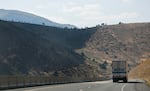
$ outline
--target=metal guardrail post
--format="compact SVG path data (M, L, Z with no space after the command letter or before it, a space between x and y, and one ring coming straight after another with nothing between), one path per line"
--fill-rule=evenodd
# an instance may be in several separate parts
M29 76L29 85L31 85L31 76Z
M0 89L1 87L1 77L0 79Z
M25 85L25 76L23 76L23 85L25 88L26 83Z
M18 85L18 80L17 76L15 76L16 80L16 88Z
M9 78L9 76L7 76L7 87L9 88L10 83Z

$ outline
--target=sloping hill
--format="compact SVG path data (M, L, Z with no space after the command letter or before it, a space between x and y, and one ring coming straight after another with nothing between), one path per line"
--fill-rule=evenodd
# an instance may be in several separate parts
M45 39L32 32L28 31L28 28L20 26L20 24L16 23L1 21L0 22L0 68L0 74L27 74L32 73L39 74L45 72L49 73L49 72L57 70L61 70L70 68L75 67L84 62L84 58L80 55L76 53L72 50L66 47L64 47L51 41ZM37 28L33 28L32 31L36 31ZM28 26L30 27L29 23Z
M136 23L134 24L122 24L106 26L97 27L97 31L94 33L86 44L86 48L85 46L81 51L82 51L86 54L85 55L92 59L94 59L98 62L102 61L106 61L111 62L112 59L117 58L122 58L128 60L129 62L130 63L134 65L134 64L138 63L143 56L146 57L146 55L149 56L150 50L150 46L149 48L150 42L150 23L142 23L138 24Z
M130 71L129 76L131 79L142 79L146 81L147 81L147 82L149 85L150 87L150 59L148 59L143 61L139 64L141 65L139 65Z

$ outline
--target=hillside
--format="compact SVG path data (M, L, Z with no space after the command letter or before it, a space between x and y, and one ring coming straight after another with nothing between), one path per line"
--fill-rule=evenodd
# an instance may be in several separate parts
M83 51L87 57L91 59L91 58L96 60L98 62L103 61L107 61L111 63L111 60L115 58L122 58L128 60L130 64L134 65L141 61L143 57L144 58L148 58L150 55L150 46L149 48L150 42L150 23L141 23L139 24L136 23L132 24L123 24L113 25L107 26L97 27L97 31L92 35L88 42L86 42L86 46L79 51Z
M129 76L131 79L142 79L146 81L149 85L150 87L150 59L148 59L143 61L139 64L141 65L139 65L130 71Z
M84 62L84 58L80 55L74 52L69 48L61 46L58 44L51 41L49 41L29 31L28 32L28 27L26 28L21 26L26 25L26 24L19 25L19 23L12 23L8 22L0 21L0 74L27 74L31 73L38 74L46 72L48 73L52 71L59 70L67 69L71 67L77 66L82 63ZM35 31L34 30L36 31L36 28L31 30ZM28 26L30 27L29 23Z
M22 23L9 22L5 21L0 21L0 74L3 75L9 75L7 74L14 75L24 74L27 75L46 75L60 77L72 77L79 80L80 79L91 78L102 77L102 75L99 75L100 71L94 68L97 68L94 66L87 65L85 62L85 56L77 53L74 50L81 47L85 46L85 42L89 39L91 34L95 31L95 28L84 29L80 30L74 29L63 29L54 27L42 26L32 24ZM93 71L93 70L97 70L98 71Z
M89 28L81 29L71 29L63 28L65 29L59 28L46 26L38 25L23 23L0 21L0 74L19 74L42 75L51 75L59 77L72 77L77 79L94 78L109 78L111 75L111 63L112 59L117 58L123 58L128 60L131 66L135 66L142 60L150 57L150 49L149 47L150 43L149 38L150 40L150 23L142 23L126 24L110 25L98 26Z

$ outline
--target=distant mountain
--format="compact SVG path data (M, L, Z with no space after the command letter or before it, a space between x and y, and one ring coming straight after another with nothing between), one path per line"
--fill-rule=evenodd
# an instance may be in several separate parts
M3 20L11 21L20 22L28 23L35 24L44 25L48 26L52 26L62 28L66 28L64 27L71 28L75 28L76 26L68 24L60 24L47 19L33 14L29 13L16 10L8 10L0 9L0 19Z

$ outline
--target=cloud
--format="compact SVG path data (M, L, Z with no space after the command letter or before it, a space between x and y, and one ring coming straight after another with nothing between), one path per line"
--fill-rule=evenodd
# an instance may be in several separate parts
M132 0L122 0L123 3L128 3Z
M139 16L139 14L135 12L120 12L112 14L109 15L109 14L104 13L104 9L105 10L100 4L83 4L69 3L69 4L63 7L63 11L68 15L70 15L70 22L74 22L74 23L79 25L77 26L96 26L94 25L99 24L103 22L111 24L109 23L118 23L120 21L124 21L122 22L130 20L135 19Z
M70 4L66 5L63 7L63 11L67 13L74 13L74 14L82 16L87 15L92 15L99 14L99 12L101 8L102 7L98 4L83 4L69 3Z
M100 15L90 16L86 16L82 17L82 21L84 21L80 24L84 25L83 24L91 26L94 26L97 24L103 23L102 22L111 24L118 23L120 21L125 22L136 19L139 15L138 13L132 12L124 12L119 14L105 15L106 14ZM93 25L94 23L95 25Z
M117 21L123 20L127 20L131 19L136 18L140 15L139 14L134 12L124 12L119 14L115 14L104 16L100 16L99 19L103 20L110 21L119 20Z

